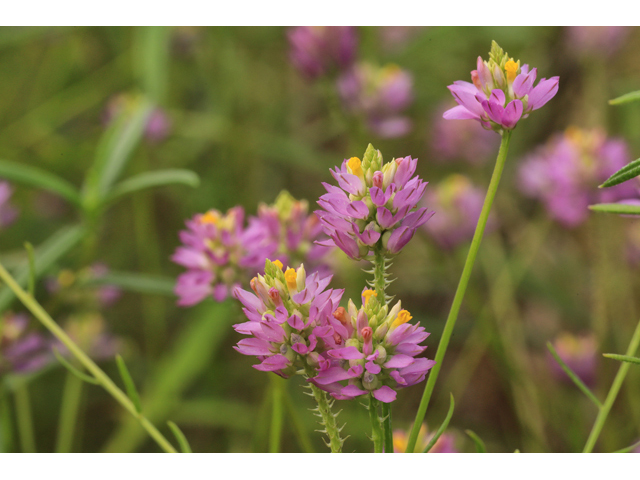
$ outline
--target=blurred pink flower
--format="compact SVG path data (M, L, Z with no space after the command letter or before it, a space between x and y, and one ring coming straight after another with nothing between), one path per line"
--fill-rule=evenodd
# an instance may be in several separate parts
M338 71L346 69L353 63L357 49L358 39L356 27L348 26L331 26L327 27L317 26L300 26L289 29L287 34L290 46L290 59L294 66L305 76L312 79Z
M609 56L616 52L623 44L631 30L631 27L621 26L568 26L566 29L566 37L570 48L580 54L593 54Z
M593 386L596 378L596 365L597 343L595 338L592 334L577 336L567 333L562 333L553 342L554 347L559 356L576 375L588 386ZM547 359L553 373L556 378L563 381L572 382L562 368L549 352Z

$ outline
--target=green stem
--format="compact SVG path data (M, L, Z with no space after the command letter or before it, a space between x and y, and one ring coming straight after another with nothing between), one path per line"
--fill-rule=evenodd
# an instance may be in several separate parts
M10 406L9 396L7 390L6 390L2 381L0 381L0 453L9 453L12 449L13 431L11 419L12 419L12 414Z
M144 415L137 412L133 403L122 390L118 388L115 384L74 342L66 333L50 316L35 299L22 289L0 263L0 277L34 316L59 340L66 346L69 351L90 373L109 394L139 421L141 425L164 451L170 453L178 453L171 444Z
M72 451L73 443L73 439L76 427L82 394L82 380L75 375L69 372L66 379L63 393L58 430L56 448L56 453L68 453Z
M317 412L322 421L321 423L325 426L325 432L329 438L328 446L330 447L332 453L341 453L344 440L340 436L340 430L342 429L337 427L336 415L334 415L331 409L333 402L328 400L326 392L322 391L310 382L309 386L318 405Z
M507 129L503 134L501 144L492 176L464 267L444 329L435 358L436 363L431 370L410 435L406 452L414 452L415 446L420 428L424 419L431 396L454 328L482 239L489 215L499 184L506 160L512 131Z
M632 364L624 362L620 366L615 378L604 403L600 409L587 441L582 453L591 453L599 436L610 411L616 399L623 382ZM640 344L640 321L639 321L628 347L626 355L631 356L635 356Z
M22 383L15 389L15 396L17 423L19 433L21 448L23 453L36 453L36 448L31 410L31 404L27 383Z
M283 422L283 399L285 386L284 384L285 380L277 375L271 375L272 393L272 412L269 442L269 453L278 453L280 450Z
M383 428L384 432L384 453L394 453L393 442L393 433L391 419L391 403L382 403Z
M372 429L372 440L374 444L374 453L382 453L384 440L382 428L378 411L378 402L371 393L369 396L369 413Z

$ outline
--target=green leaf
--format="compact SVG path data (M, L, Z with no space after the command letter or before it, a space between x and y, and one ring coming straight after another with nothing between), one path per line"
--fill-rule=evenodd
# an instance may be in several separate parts
M200 180L197 174L193 171L182 169L169 169L143 173L133 176L123 181L114 187L109 196L107 201L112 201L123 196L140 190L168 185L181 184L195 188L199 186Z
M640 440L639 442L624 448L611 453L628 453L633 452L638 448L640 447Z
M465 432L474 442L476 446L477 452L478 453L486 453L486 447L484 443L481 439L476 433L471 430L467 429Z
M602 408L602 403L598 399L584 383L570 368L560 357L557 353L551 342L547 342L547 347L552 355L556 361L570 378L576 385L589 399L593 401L598 408Z
M55 356L62 365L71 373L80 379L86 382L91 384L98 385L99 383L95 378L80 371L64 358L55 347L52 350Z
M640 215L640 205L632 205L616 203L611 203L609 204L600 204L590 205L589 209L593 211L600 212L617 214L634 215Z
M633 161L619 170L608 178L599 188L604 188L614 186L640 175L640 159L635 159L637 160Z
M423 453L428 453L435 444L440 437L444 432L448 426L449 422L452 417L455 405L454 398L452 394L450 394L450 406L447 414L443 422L432 438L427 445Z
M640 364L640 358L631 356L614 354L603 354L604 357L609 358L620 361L625 362L637 364Z
M143 136L145 126L152 109L152 104L142 96L135 103L131 111L123 111L120 115L110 126L104 134L97 149L95 160L87 176L83 190L83 204L85 209L92 210L98 208L107 196L113 185L119 177L132 155L135 148Z
M176 424L172 421L168 421L167 423L169 427L172 431L178 442L182 453L193 453L188 441L186 437Z
M170 51L169 46L170 33L168 27L164 26L145 26L143 27L136 27L134 39L135 41L133 52L134 65L134 71L139 80L141 88L155 103L163 102L167 88L169 55Z
M77 189L70 183L56 175L36 167L10 161L0 160L0 178L4 179L49 191L62 197L69 201L75 205L80 205L80 195Z
M68 252L76 246L85 235L84 227L80 226L75 226L71 227L65 227L57 232L39 246L35 252L35 276L39 277L50 269L49 268ZM28 283L30 272L28 261L27 260L14 276L17 283L24 288ZM3 312L9 306L15 295L6 285L0 292L0 312Z
M137 390L126 365L124 361L120 355L116 355L116 361L120 374L125 386L128 396L134 405L137 412L140 413L142 412L142 408L139 396Z
M618 105L640 100L640 90L631 92L611 100L609 100L609 105Z
M125 290L138 293L163 295L175 297L173 291L175 284L175 278L166 277L157 275L144 274L129 272L110 271L106 275L93 279L87 284L96 285L112 285L117 286Z

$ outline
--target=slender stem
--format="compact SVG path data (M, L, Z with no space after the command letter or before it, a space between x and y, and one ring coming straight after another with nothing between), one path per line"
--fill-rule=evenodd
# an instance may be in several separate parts
M308 384L318 405L317 411L319 416L322 420L322 423L325 427L325 432L329 438L329 446L332 453L341 453L344 440L340 438L340 428L337 427L336 415L334 415L331 409L333 402L328 400L326 393L311 383Z
M372 440L374 444L374 453L382 453L384 440L382 428L378 411L378 406L379 402L370 393L369 398L369 413L372 429Z
M146 417L137 412L133 403L122 390L118 388L115 384L74 342L66 333L50 316L35 299L22 289L0 263L0 277L34 316L58 339L66 346L69 351L94 377L104 389L130 413L139 421L141 425L164 451L170 453L178 453L171 444Z
M70 372L68 372L63 393L57 437L56 450L57 453L68 453L72 451L74 434L75 432L82 394L82 380Z
M270 375L271 379L272 388L271 390L273 399L272 402L272 412L269 441L269 453L278 453L280 450L283 422L283 399L285 386L284 383L284 379L274 374Z
M381 305L386 305L386 292L385 292L387 283L385 270L386 266L386 262L384 254L381 251L381 249L376 249L373 260L374 288L376 292L376 298Z
M31 412L31 407L30 396L28 391L28 387L26 383L23 383L15 389L15 398L17 422L19 433L21 448L23 453L36 453L36 448L33 424Z
M431 370L410 435L406 452L414 452L416 442L419 431L425 416L430 399L454 328L472 271L488 219L492 204L494 200L506 161L512 131L506 130L503 134L501 144L492 176L478 222L464 267L444 329L435 358L436 363Z
M394 453L393 442L393 433L391 421L391 403L384 403L383 401L382 406L383 425L384 435L384 453Z
M630 363L623 362L620 366L615 378L604 403L600 409L587 441L582 453L591 453L599 436L610 411L616 399L623 382L631 365ZM640 346L640 321L639 321L628 347L626 355L630 356L634 356Z

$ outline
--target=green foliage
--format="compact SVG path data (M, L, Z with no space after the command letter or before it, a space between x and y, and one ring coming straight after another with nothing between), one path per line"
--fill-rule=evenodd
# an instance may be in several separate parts
M609 105L618 105L636 101L640 100L640 90L636 91L633 91L611 100L609 100Z
M614 186L624 182L640 175L640 159L637 159L624 167L615 173L600 186L600 188L604 188Z
M640 358L626 355L612 354L603 354L604 357L613 359L618 361L631 363L636 364L640 364Z
M440 437L445 431L448 426L453 414L454 409L455 405L454 398L452 394L450 394L450 404L449 409L442 423L427 445L423 452L424 453L429 453Z
M589 209L593 211L600 212L616 214L633 215L640 215L640 205L633 205L617 203L612 203L608 204L600 204L590 205Z
M51 173L36 167L17 163L4 160L0 160L0 178L48 191L56 194L64 198L76 206L80 205L80 195L75 187L65 180Z
M471 430L467 429L465 432L473 441L476 447L477 454L478 453L487 453L485 444L482 440L476 433Z

